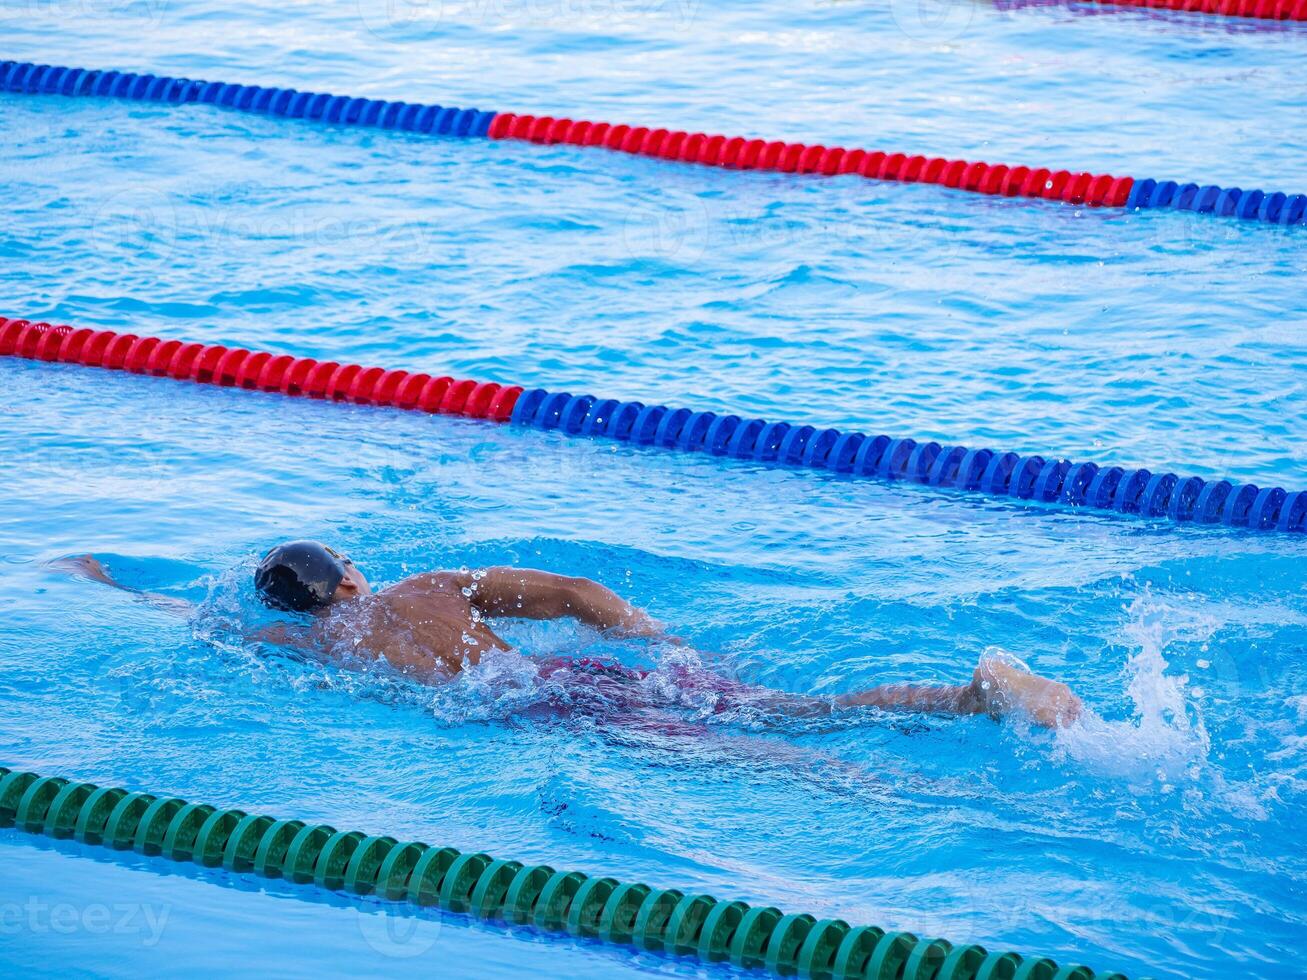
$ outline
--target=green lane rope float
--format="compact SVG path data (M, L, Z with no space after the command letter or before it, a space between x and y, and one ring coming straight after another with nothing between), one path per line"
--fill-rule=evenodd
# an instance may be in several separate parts
M824 919L697 894L506 860L377 835L188 802L180 798L112 788L0 767L0 825L58 838L307 885L497 921L663 954L817 980L1128 980L1123 974L1059 965L1052 961L867 926L853 927L841 919Z

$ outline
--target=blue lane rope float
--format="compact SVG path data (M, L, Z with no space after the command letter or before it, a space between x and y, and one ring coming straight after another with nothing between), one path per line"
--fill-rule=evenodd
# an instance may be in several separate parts
M3 60L0 64L0 91L25 94L108 97L169 104L200 103L269 116L468 138L514 139L534 143L597 147L660 159L745 170L752 169L821 175L856 174L874 180L929 183L980 194L1057 200L1076 206L1180 210L1287 226L1307 224L1307 195L1099 174L796 143L635 126L345 96L283 88L213 82L160 75L91 70Z
M1014 500L1261 531L1307 532L1307 492L1152 471L993 450L754 418L513 386L260 352L0 317L0 355L99 367L245 389L457 415L640 445L888 481L903 481Z
M496 113L429 104L381 101L282 88L241 85L148 74L92 70L7 61L0 63L0 89L14 93L104 97L173 104L198 103L215 105L234 110L342 125L359 125L451 136L485 137Z
M513 925L657 953L814 980L1127 980L1126 975L998 951L869 926L852 927L841 919L823 919L696 894L502 859L378 835L187 802L180 798L96 785L0 767L0 828L16 827L22 831L249 875L280 879L329 891L363 895Z
M530 388L518 397L511 416L512 423L574 435L607 438L638 445L820 470L888 481L903 481L1024 501L1090 508L1182 522L1301 533L1307 529L1307 492L1202 478L1070 460L901 438L699 411Z

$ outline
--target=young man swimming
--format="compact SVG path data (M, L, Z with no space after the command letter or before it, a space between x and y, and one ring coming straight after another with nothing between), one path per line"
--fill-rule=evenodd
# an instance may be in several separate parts
M271 643L326 652L346 650L363 659L383 661L402 673L426 683L443 683L479 661L486 652L512 649L485 623L485 618L574 619L616 638L643 638L681 644L663 625L597 582L528 569L495 567L474 571L439 571L419 574L376 592L350 558L316 541L292 541L272 548L255 569L255 588L265 604L277 610L310 615L305 626L274 626L251 637ZM999 659L983 659L968 684L954 686L893 684L832 698L795 695L720 679L711 688L723 703L748 703L799 716L829 714L862 705L884 710L951 715L987 715L997 719L1016 712L1045 727L1066 726L1080 716L1082 704L1066 685L1031 674ZM613 663L587 658L571 662L554 658L537 662L543 676L576 671L631 686L643 679L644 673ZM99 582L136 592L114 580L99 561L88 555L65 562L63 566ZM176 607L179 601L145 593L147 598Z

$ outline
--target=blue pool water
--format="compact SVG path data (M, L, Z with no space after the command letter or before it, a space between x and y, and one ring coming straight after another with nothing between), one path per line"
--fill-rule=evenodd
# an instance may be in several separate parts
M1297 834L1307 808L1307 614L1303 540L1051 510L404 413L330 406L9 359L1 363L0 762L184 796L1054 956L1161 978L1293 977L1307 915L1307 870ZM1107 461L1306 488L1307 234L1192 215L1111 213L863 181L730 173L589 151L339 130L192 108L0 95L0 313ZM1307 29L1115 9L906 3L700 4L692 0L559 0L373 5L369 4L0 3L6 57L684 127L1295 191L1307 189L1300 125ZM706 668L791 691L833 694L892 680L961 681L992 646L1074 686L1094 714L1058 736L983 721L859 716L837 727L680 707L709 733L692 739L530 718L543 696L508 656L440 691L291 660L232 641L230 623L258 618L247 579L254 558L273 541L306 535L337 543L383 584L428 567L516 563L596 577L677 626ZM500 929L0 831L0 963L38 975L251 969L276 975L434 971L456 976L698 974L688 963ZM603 653L667 672L687 655L554 626L513 624L506 634L531 654ZM129 582L199 602L189 621L44 569L51 557L93 550Z

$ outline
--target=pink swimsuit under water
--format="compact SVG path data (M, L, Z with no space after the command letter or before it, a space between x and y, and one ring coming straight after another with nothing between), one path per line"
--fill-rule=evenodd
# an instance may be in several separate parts
M765 689L733 680L707 670L678 665L654 671L630 667L608 658L586 657L551 657L537 662L541 680L556 685L556 694L548 699L555 707L588 714L623 714L644 709L673 709L693 703L700 710L709 702L714 715L745 705L794 710L812 700Z

